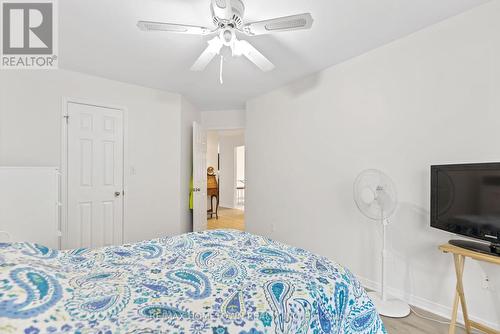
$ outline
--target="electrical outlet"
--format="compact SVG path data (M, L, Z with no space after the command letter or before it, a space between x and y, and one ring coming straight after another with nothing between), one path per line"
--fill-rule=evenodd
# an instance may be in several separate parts
M489 279L488 275L484 275L483 278L483 283L481 284L484 290L489 290L490 286L490 277Z
M491 283L488 275L484 275L483 278L482 284L482 288L485 290L491 290Z

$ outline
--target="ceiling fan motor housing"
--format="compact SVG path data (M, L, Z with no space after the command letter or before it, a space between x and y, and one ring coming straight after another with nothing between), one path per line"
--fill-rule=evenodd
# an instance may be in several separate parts
M213 19L214 24L218 27L224 28L228 26L233 28L241 26L243 22L245 7L241 0L216 0L212 2L211 8ZM228 18L226 7L226 2L230 2L231 6L231 14Z

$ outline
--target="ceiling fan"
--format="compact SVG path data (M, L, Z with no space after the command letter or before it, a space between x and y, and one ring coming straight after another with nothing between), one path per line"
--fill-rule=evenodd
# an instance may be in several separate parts
M218 35L208 41L208 46L191 68L192 71L203 71L207 66L221 51L224 46L230 47L232 51L232 56L244 56L265 72L273 70L275 67L269 60L246 40L239 40L236 35L236 32L249 36L253 36L293 30L308 29L312 28L313 20L311 14L307 13L255 22L247 23L243 21L245 9L244 3L240 0L211 0L211 9L214 26L213 28L198 26L169 23L145 21L139 21L137 25L141 30L148 31L164 31L174 33L201 35L217 34ZM222 71L222 58L221 56L221 73Z

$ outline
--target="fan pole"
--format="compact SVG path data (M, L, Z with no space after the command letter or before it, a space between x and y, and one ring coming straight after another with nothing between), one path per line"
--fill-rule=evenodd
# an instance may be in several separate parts
M383 229L382 234L382 265L381 276L382 274L381 281L381 293L382 301L388 301L386 289L387 269L387 263L386 236L386 232L388 223L387 220L383 218L383 211L382 213L382 223Z
M371 219L382 224L382 243L380 253L381 259L380 282L380 290L367 292L377 310L380 315L396 318L407 317L410 313L410 308L408 304L403 301L390 297L387 284L389 265L388 261L389 255L387 248L389 217L394 213L396 206L396 194L395 187L390 179L382 172L375 170L368 170L361 173L356 179L354 187L355 202L361 212Z

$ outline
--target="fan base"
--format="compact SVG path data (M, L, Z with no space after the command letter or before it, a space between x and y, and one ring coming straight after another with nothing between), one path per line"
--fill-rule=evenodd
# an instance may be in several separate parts
M392 299L390 298L385 301L383 301L379 293L373 292L369 292L368 295L372 300L380 315L393 318L402 318L408 316L410 313L410 308L408 304L400 300L396 299Z

